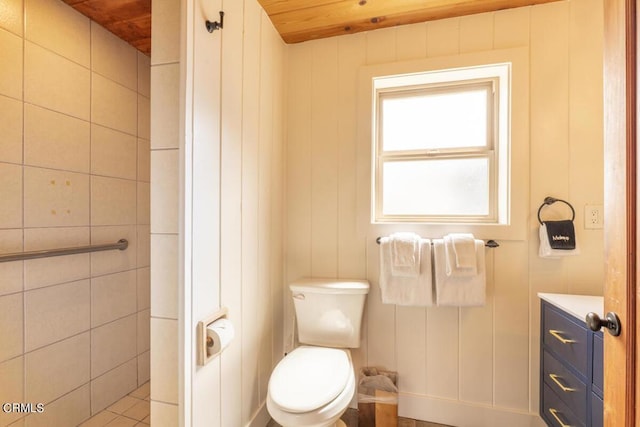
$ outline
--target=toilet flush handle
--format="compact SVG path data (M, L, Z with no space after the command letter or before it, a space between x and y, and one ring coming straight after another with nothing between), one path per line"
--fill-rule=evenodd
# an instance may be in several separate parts
M303 300L305 299L305 295L301 293L292 294L294 299Z

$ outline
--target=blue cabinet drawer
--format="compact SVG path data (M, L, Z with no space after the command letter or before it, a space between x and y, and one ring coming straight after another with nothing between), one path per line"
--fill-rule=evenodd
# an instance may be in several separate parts
M543 326L543 342L549 349L574 367L580 373L586 377L588 361L588 332L584 323L580 325L554 309L548 305L544 305Z
M591 420L591 427L602 427L604 423L603 422L603 400L594 393L592 394L591 413L592 411Z
M549 426L558 427L585 427L585 420L580 418L575 414L571 410L549 387L545 382L543 393L543 417Z
M548 387L552 389L559 398L582 420L586 420L587 410L587 388L586 384L572 373L558 360L545 350L543 357L543 369L544 381Z
M603 396L603 382L603 337L601 332L593 335L593 371L592 373L594 391L602 398Z

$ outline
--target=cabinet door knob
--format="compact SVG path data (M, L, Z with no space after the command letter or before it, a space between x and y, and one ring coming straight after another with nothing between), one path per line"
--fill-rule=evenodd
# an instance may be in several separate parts
M604 326L612 336L619 336L621 331L621 326L620 321L618 317L615 313L611 312L607 313L604 319L601 319L598 314L591 312L586 315L586 322L589 328L594 331L598 331Z

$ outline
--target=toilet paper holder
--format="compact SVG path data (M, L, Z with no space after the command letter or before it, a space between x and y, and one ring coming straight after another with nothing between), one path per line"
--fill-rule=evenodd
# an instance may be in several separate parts
M227 307L223 307L204 320L198 322L197 327L197 365L203 366L212 360L217 354L209 354L208 348L213 346L213 341L207 335L207 327L217 320L222 318L226 318L228 314L228 310Z

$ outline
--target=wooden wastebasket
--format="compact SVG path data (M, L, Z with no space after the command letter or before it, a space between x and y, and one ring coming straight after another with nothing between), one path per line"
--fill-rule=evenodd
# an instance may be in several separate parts
M381 371L374 368L363 368L361 372L358 390L358 408L359 418L358 427L397 427L398 421L397 388L396 387L397 374L395 372ZM370 380L376 375L379 380L381 375L389 380L382 379L382 389L376 388L378 385L371 386Z

